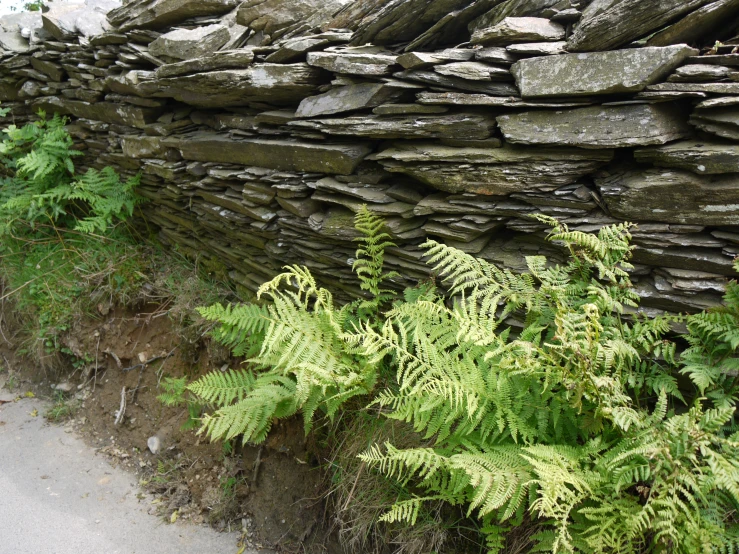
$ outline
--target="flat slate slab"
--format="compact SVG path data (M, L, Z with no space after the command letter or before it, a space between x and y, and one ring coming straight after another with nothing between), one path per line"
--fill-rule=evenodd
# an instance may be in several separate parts
M156 78L163 78L184 75L191 73L206 72L224 69L242 69L250 66L254 59L254 50L246 49L215 52L207 56L187 60L158 67L155 71Z
M663 104L633 104L613 106L596 106L567 110L539 110L499 116L498 120L502 133L509 142L522 144L537 145L575 146L583 148L614 148L661 144L689 136L692 132L684 112L680 107L669 103Z
M725 66L702 64L690 64L679 67L667 80L671 82L689 82L712 81L720 80L729 76L735 69Z
M476 30L473 34L471 40L472 44L505 45L514 43L529 42L559 41L565 38L565 31L564 27L545 18L535 17L506 17L499 23L493 26Z
M595 170L612 159L613 150L586 150L574 148L525 148L509 145L499 148L452 147L435 144L411 144L407 143L392 146L372 156L389 171L408 175L438 190L455 193L467 192L485 195L506 195L517 192L550 191L574 182L581 177Z
M161 110L140 107L127 104L121 104L109 102L97 102L91 103L60 97L46 97L34 102L34 109L42 108L50 113L55 112L64 115L72 115L76 117L139 128L143 128L147 125L154 122L160 114Z
M506 48L493 46L494 47L487 47L474 50L475 54L474 55L475 59L481 61L486 62L510 65L515 62L518 58L512 55Z
M435 66L434 71L442 75L477 81L509 81L513 79L508 67L501 67L475 61L468 61L466 62L458 62Z
M595 181L608 208L613 216L630 221L659 221L673 223L708 225L739 225L739 174L715 176L700 176L688 171L658 169L652 169L620 172L606 177L595 178Z
M163 146L179 149L185 160L230 163L287 171L295 171L330 174L351 174L357 166L372 150L371 145L357 141L350 144L328 144L316 142L309 143L297 141L261 139L235 140L229 136L212 133L201 133L188 137L169 137L161 141Z
M242 0L131 0L121 7L109 12L108 19L113 26L119 27L119 31L123 32L133 29L157 29L178 23L192 17L224 14L239 6Z
M735 140L739 140L739 107L735 106L720 108L695 110L691 116L689 122L701 130L725 138Z
M319 35L307 36L301 36L291 39L286 40L278 44L279 48L278 50L268 55L265 60L270 63L289 63L299 61L305 58L307 53L317 50L320 50L332 43L350 42L352 35L351 33L331 32L327 32Z
M338 87L322 94L305 98L301 101L295 115L299 118L306 118L341 113L379 106L387 101L400 94L399 90L381 83L366 83L362 84Z
M221 70L167 78L162 78L143 83L139 92L144 96L171 97L194 106L218 108L228 106L242 106L254 102L268 102L275 105L284 105L293 104L314 93L321 80L321 71L304 63L290 64L264 64L249 66L243 69Z
M506 47L506 51L511 54L520 57L529 57L549 55L557 55L566 53L566 49L567 43L564 41L556 41L554 42L539 42L516 44L510 45Z
M312 52L307 54L307 63L312 66L318 67L335 73L374 76L390 75L396 63L397 57L393 55L344 51L326 52Z
M219 24L213 24L190 29L178 29L162 35L149 44L149 53L154 56L161 56L184 60L199 58L216 51L226 44L231 37L227 26Z
M373 114L389 116L387 115L426 114L435 114L446 113L450 109L444 106L436 106L413 103L414 104L383 104L373 109Z
M514 108L562 108L583 106L592 103L585 99L578 99L575 101L523 101L519 98L512 96L490 96L483 94L477 94L454 92L446 92L442 93L430 92L422 92L417 94L417 103L424 105L476 106L502 106Z
M452 62L462 62L471 60L475 56L476 50L452 48L435 52L408 52L397 57L397 63L406 69L417 69L429 67L434 65Z
M739 95L739 83L661 83L648 86L646 90L653 92L699 92L719 94Z
M456 89L484 94L499 96L507 96L518 95L518 91L514 85L503 82L477 81L451 76L442 75L434 71L418 70L409 70L395 73L394 77L405 80L415 81L443 88L452 89Z
M579 24L568 41L568 51L601 51L619 47L646 35L678 17L708 3L711 0L594 0L583 12Z
M643 163L649 163L659 166L688 170L698 174L712 174L739 173L739 144L700 140L687 140L656 147L651 147L635 150L634 155L636 160Z
M669 74L688 57L695 55L698 51L683 45L657 47L577 54L568 54L538 57L521 60L512 65L511 69L522 96L528 98L629 93L642 91L649 85L657 82Z
M363 116L290 122L290 126L309 129L332 135L346 135L382 139L413 138L443 138L477 140L485 139L491 136L491 132L495 125L495 118L477 114L455 114L451 115L375 116Z

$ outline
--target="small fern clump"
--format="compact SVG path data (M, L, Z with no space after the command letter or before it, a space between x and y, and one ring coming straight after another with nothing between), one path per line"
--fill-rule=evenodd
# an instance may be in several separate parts
M141 260L136 258L142 251L126 228L118 223L131 216L139 199L134 190L139 180L134 177L123 182L114 170L108 167L100 171L91 169L83 174L76 173L74 161L82 153L74 149L73 141L65 126L65 119L57 115L49 119L40 111L38 120L21 127L9 124L0 133L0 279L8 291L3 297L13 296L18 308L29 315L25 319L32 342L37 343L40 359L60 349L59 338L79 315L97 307L100 302L126 301L143 279ZM0 108L0 117L7 115L8 110Z
M734 281L728 283L723 306L688 317L686 321L689 333L685 336L690 346L682 355L683 367L680 372L688 375L701 392L718 407L734 406L739 398L739 284ZM734 268L739 272L739 258L734 263Z
M198 310L202 316L219 324L214 333L215 338L232 349L236 356L249 356L248 363L256 369L207 374L188 387L198 398L219 408L204 418L201 431L213 439L229 440L241 435L244 442L260 442L265 439L274 419L302 412L306 431L310 429L314 415L319 410L331 418L350 398L369 394L377 382L379 363L371 362L345 338L359 325L376 326L379 308L395 294L384 285L393 275L382 272L382 259L385 248L391 244L382 229L382 221L364 208L356 215L356 226L362 233L354 266L363 288L371 294L368 299L337 308L332 295L326 288L320 288L307 268L292 266L259 289L257 298L268 298L270 303L230 306L215 305Z
M3 130L3 140L0 144L0 163L5 173L0 179L0 234L17 233L19 227L36 228L39 224L71 229L86 233L103 232L117 221L132 216L135 205L141 200L134 192L139 177L123 182L112 168L107 167L100 171L91 169L81 176L76 176L73 158L82 154L73 149L73 141L65 127L65 120L56 114L49 120L42 111L39 120L19 128L12 124Z

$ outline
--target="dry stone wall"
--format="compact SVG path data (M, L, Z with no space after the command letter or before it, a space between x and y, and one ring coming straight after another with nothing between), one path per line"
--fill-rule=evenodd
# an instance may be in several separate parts
M562 219L573 229L592 230L623 220L637 222L634 278L647 308L679 311L700 309L718 303L739 245L739 0L134 0L55 3L48 13L22 13L0 18L0 99L20 124L38 109L70 115L70 130L91 166L113 165L126 174L141 173L147 221L165 243L226 269L233 280L253 290L289 263L307 264L319 277L351 295L358 292L351 270L353 213L364 203L385 217L397 246L388 252L387 263L400 273L398 288L430 276L418 245L428 236L512 269L523 269L523 256L542 253L560 260L563 253L543 239L547 228L528 216L539 213Z

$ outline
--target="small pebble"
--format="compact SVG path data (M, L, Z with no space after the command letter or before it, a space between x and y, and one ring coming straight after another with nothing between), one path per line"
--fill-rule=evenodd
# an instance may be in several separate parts
M149 437L147 441L147 445L152 454L156 455L160 451L161 447L161 443L160 438L156 436Z

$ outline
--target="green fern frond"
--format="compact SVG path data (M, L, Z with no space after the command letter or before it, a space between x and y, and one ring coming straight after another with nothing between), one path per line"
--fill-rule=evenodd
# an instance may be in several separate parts
M187 386L187 389L197 396L206 403L221 405L227 405L236 400L242 400L247 394L253 390L256 380L254 376L251 372L243 370L230 370L224 373L218 372L213 372L209 373Z

